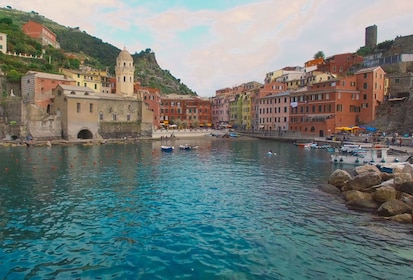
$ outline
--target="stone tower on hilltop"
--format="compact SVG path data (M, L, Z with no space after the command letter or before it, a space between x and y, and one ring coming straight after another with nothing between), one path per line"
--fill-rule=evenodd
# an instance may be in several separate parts
M116 60L116 65L115 69L116 77L116 93L128 96L133 96L134 92L134 72L135 68L133 59L129 52L124 48L119 54Z
M374 49L377 45L377 26L375 25L370 26L366 27L365 32L365 46Z

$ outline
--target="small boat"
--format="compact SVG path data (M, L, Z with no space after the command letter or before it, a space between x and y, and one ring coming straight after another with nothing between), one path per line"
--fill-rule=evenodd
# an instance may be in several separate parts
M234 132L230 132L229 135L229 137L236 138L240 136L238 134Z
M298 142L300 143L295 143L296 146L303 148L312 148L310 147L314 144L312 142L308 143L302 142L304 143Z
M174 149L174 147L172 146L161 146L161 151L166 152L172 152Z
M183 144L185 145L179 145L180 150L191 150L192 148L192 146L188 144Z

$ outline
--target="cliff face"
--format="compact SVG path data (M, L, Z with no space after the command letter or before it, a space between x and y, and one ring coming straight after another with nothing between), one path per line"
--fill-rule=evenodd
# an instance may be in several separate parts
M378 114L376 120L370 125L378 128L382 131L389 133L393 132L397 132L400 134L413 133L413 98L397 101L389 101L382 104L378 110Z

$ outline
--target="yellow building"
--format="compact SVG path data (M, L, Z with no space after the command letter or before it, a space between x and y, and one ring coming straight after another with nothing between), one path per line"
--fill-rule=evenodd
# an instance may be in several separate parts
M106 87L102 86L102 84L105 85L108 77L106 72L104 71L93 70L86 68L78 70L68 69L60 69L60 72L68 78L70 78L76 81L76 85L80 87L87 87L91 89L96 92L110 93L110 90L105 90Z

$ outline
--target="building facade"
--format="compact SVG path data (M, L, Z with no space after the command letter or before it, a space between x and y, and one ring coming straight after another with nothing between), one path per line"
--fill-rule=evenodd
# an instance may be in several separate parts
M7 34L3 33L0 33L0 52L3 52L1 53L6 54L7 52Z
M55 48L60 48L60 44L57 42L56 38L56 34L46 27L41 24L38 23L33 21L29 21L23 25L22 28L23 32L27 35L39 41L43 46L47 46L50 45L54 47Z

